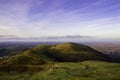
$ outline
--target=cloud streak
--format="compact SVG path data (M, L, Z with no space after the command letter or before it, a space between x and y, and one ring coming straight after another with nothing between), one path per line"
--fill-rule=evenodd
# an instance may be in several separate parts
M86 0L75 0L77 1L71 0L25 0L15 0L17 1L11 0L0 0L0 35L13 35L17 37L25 38L36 37L40 37L45 36L43 37L56 36L75 35L91 36L101 38L120 38L120 36L118 35L120 31L120 22L119 24L120 18L120 7L119 0L112 1L106 0L90 0L92 1Z

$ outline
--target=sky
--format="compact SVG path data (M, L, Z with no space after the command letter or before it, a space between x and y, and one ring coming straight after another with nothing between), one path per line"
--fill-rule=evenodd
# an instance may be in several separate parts
M0 0L0 39L3 40L7 38L8 40L12 38L14 39L23 38L29 38L27 39L34 38L34 39L38 38L42 39L47 38L47 39L52 38L68 38L70 37L71 39L74 38L78 37L79 38L90 38L109 39L120 39L120 0Z

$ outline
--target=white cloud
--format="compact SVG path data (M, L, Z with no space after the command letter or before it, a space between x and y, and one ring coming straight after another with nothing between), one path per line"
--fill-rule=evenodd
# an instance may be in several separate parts
M14 35L20 37L32 37L51 36L57 36L74 35L78 35L93 36L101 38L120 38L119 34L120 30L119 26L120 26L119 22L120 20L120 16L115 15L100 17L101 14L97 13L99 12L103 13L104 11L108 11L112 9L120 7L118 5L114 5L111 7L108 6L103 9L104 8L93 11L97 7L99 7L104 3L105 6L105 3L103 2L108 0L98 0L97 2L91 3L89 5L81 7L79 10L79 8L77 9L68 11L63 9L66 2L61 2L59 5L59 1L53 2L51 6L47 6L49 7L45 10L47 12L39 12L35 14L28 14L33 12L29 11L36 6L43 7L43 6L45 2L44 0L40 1L39 0L35 0L35 3L33 3L34 1L33 0L29 1L23 3L22 1L18 0L18 2L12 3L13 4L9 3L0 5L0 35Z

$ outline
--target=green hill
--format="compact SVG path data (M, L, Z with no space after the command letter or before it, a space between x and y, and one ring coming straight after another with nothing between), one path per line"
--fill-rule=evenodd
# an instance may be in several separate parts
M10 57L7 59L0 62L0 71L6 71L4 72L8 71L7 72L11 71L20 72L31 71L29 72L40 71L44 69L45 68L41 65L43 65L47 63L46 59L44 59L44 58L33 53L29 50L24 52L23 53L14 55L15 56Z
M22 53L17 54L10 57L4 60L1 60L0 63L0 80L120 80L119 73L120 75L120 65L119 63L115 63L105 62L110 60L110 58L103 54L87 46L80 44L73 43L69 42L70 43L66 43L55 45L40 45L33 48Z
M50 45L41 45L39 46L38 46L32 49L26 51L22 53L17 54L8 58L8 59L2 61L0 64L5 65L10 65L8 66L13 65L11 66L16 65L41 65L46 63L49 62L48 56L47 58L45 55L42 55L47 52L47 47Z
M25 51L24 53L20 54L18 54L9 58L2 62L2 64L7 65L33 65L44 64L45 62L45 60L43 59L41 59L41 57L35 54L34 54L30 51Z
M80 44L79 44L68 42L69 43L65 43L56 45L40 45L33 48L22 53L17 54L4 60L0 62L0 65L2 65L0 69L2 70L2 69L4 70L5 68L9 68L8 71L11 68L15 67L19 68L17 67L23 68L22 70L23 72L25 67L25 71L27 69L29 65L36 66L37 64L37 66L46 64L50 62L77 62L89 60L99 60L108 61L108 57L97 51L87 46ZM13 67L8 67L11 66Z
M108 57L105 55L87 46L80 44L78 44L69 42L67 43L66 43L55 45L50 48L51 52L51 56L54 56L52 57L56 59L54 60L60 61L67 62L65 61L72 62L76 62L88 60L108 60Z
M50 61L55 61L70 62L75 62L89 60L107 60L108 58L108 57L97 51L87 46L80 44L73 43L69 42L65 43L56 45L40 45L33 48L22 53L18 54L15 55L3 61L2 64L11 65L29 65L27 64L34 65L38 65L43 64Z

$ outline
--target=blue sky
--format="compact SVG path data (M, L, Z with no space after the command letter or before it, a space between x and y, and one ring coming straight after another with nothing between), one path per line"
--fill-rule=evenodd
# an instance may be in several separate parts
M53 36L58 37L71 35L69 36L78 36L76 35L83 36L87 36L104 39L120 39L120 0L0 0L0 37L6 37L30 38L36 38Z

